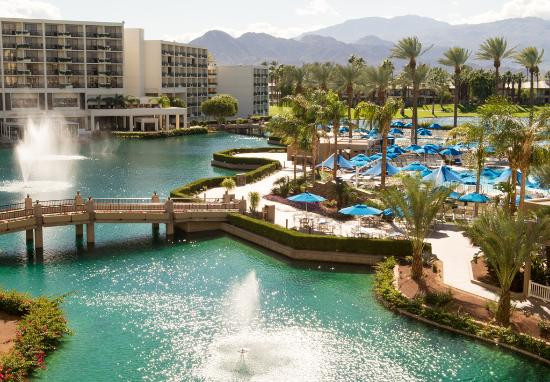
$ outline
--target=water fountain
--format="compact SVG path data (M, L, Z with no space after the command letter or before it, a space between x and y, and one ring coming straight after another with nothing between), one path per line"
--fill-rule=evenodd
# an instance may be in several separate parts
M21 174L22 180L18 181L6 181L0 184L0 191L16 193L29 193L33 195L42 194L65 189L71 187L71 179L74 171L73 167L74 161L88 159L78 154L78 142L63 125L60 118L47 116L40 119L39 123L29 119L24 128L23 138L17 145L15 151Z
M318 374L322 367L323 357L323 349L318 338L313 338L310 334L291 326L280 328L268 328L262 320L260 312L260 288L256 274L253 270L242 281L235 283L227 297L225 305L224 320L225 332L215 337L209 349L209 354L202 373L206 379L216 381L260 381L289 380L312 381L319 380Z

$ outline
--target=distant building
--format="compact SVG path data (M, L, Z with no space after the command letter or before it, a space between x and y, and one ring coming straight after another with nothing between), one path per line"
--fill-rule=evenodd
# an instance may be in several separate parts
M269 112L268 73L268 68L264 66L254 66L240 65L236 66L217 66L217 94L229 94L234 96L239 101L239 111L237 116L243 118L254 116L267 116Z

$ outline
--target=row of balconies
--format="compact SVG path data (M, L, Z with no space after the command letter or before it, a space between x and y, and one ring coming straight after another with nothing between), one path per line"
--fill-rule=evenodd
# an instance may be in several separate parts
M37 50L43 49L43 45L39 43L32 44L30 43L3 43L3 48L6 49L39 49Z
M176 52L168 50L163 50L161 51L162 55L180 57L186 57L202 59L207 59L208 57L207 55L192 53Z
M161 77L180 78L205 78L209 77L205 74L195 73L169 73L163 72Z
M20 30L8 28L3 28L2 33L4 34L2 35L19 36L42 36L42 32L38 30Z
M75 38L84 37L84 32L72 31L67 31L63 32L48 30L43 34L41 30L35 29L23 29L3 28L2 33L3 35L12 36L36 36L57 37L64 37ZM100 32L88 32L85 36L87 38L99 38L118 39L122 39L122 33Z
M268 95L268 92L266 91L264 92L254 92L254 96L259 96Z
M182 62L178 62L162 61L162 65L164 66L177 67L190 67L205 68L208 66L204 64L188 63Z

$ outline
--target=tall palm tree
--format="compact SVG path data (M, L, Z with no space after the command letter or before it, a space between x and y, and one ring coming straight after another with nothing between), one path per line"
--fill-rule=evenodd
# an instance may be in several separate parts
M385 103L387 95L387 91L391 86L393 81L392 68L387 65L382 65L378 67L366 67L364 71L363 79L363 83L365 90L366 94L373 92L375 93L375 99L377 100L377 104L382 105Z
M496 319L499 324L507 327L510 323L510 316L511 304L510 287L517 273L522 265L530 260L531 255L544 238L548 238L549 223L547 218L540 218L535 225L528 221L528 217L522 214L514 215L509 214L504 210L495 208L487 211L466 228L466 233L472 242L480 248L488 263L494 268L500 287L500 294L496 314Z
M481 44L480 48L476 54L476 58L481 60L492 61L495 69L495 94L499 94L499 71L501 64L504 59L512 57L514 53L514 48L508 49L508 45L506 40L502 37L493 37L495 38L490 38Z
M411 132L411 143L418 144L417 129L417 124L418 120L417 115L417 108L420 86L426 82L428 78L430 71L430 67L426 64L420 64L413 69L409 66L405 67L404 72L405 74L413 85L413 129Z
M403 188L388 188L381 193L381 198L386 206L393 209L396 215L400 216L405 224L405 236L410 240L412 248L412 270L411 275L413 279L419 281L422 279L423 267L422 257L425 245L425 239L430 231L432 223L436 216L443 206L451 191L450 189L443 187L437 187L431 182L423 182L418 176L406 176L402 178Z
M411 85L412 87L412 85L408 77L405 72L400 72L397 76L394 81L395 85L400 87L401 88L401 92L402 104L400 113L404 118L405 114L405 110L404 110L407 104L408 98L408 90Z
M334 69L334 65L329 62L325 62L321 63L317 62L312 64L307 65L307 81L308 85L321 90L326 91L329 89L330 82L332 78Z
M333 178L336 181L338 166L338 137L340 125L340 119L343 112L345 112L346 105L339 100L338 94L329 89L321 103L321 106L317 114L317 121L324 124L332 123L332 128L334 139L334 146Z
M292 69L290 72L290 77L294 86L294 92L296 95L301 94L304 92L304 86L307 74L306 69L303 65L302 67L292 67Z
M469 58L471 54L469 50L459 47L452 47L447 50L444 54L443 58L439 60L439 63L443 65L453 67L454 69L454 122L453 126L457 128L458 122L458 109L461 73L465 64Z
M432 47L426 49L422 49L422 44L417 36L413 37L406 37L397 42L392 49L392 57L399 59L408 60L407 68L410 72L410 78L412 78L413 93L412 102L412 118L413 128L411 136L411 142L416 143L417 141L418 110L418 100L420 84L414 80L416 77L417 59Z
M385 188L387 160L387 139L389 132L391 123L394 116L399 110L401 105L401 101L393 98L388 100L381 106L371 103L366 103L362 104L362 109L364 109L365 114L370 118L377 123L382 139L381 178L381 189ZM387 71L387 68L381 67L383 71ZM377 72L378 72L378 69L373 69Z
M347 104L347 112L349 127L349 137L352 138L353 130L351 124L352 113L351 111L354 105L354 94L355 88L361 77L364 65L363 61L356 59L352 57L347 65L337 65L334 74L334 82L338 90L346 94Z
M530 86L529 101L531 109L530 112L530 118L533 118L534 108L534 79L535 75L539 73L539 65L542 63L544 54L544 48L540 51L535 47L526 47L520 52L516 56L516 62L521 65L525 67L528 71L530 76Z

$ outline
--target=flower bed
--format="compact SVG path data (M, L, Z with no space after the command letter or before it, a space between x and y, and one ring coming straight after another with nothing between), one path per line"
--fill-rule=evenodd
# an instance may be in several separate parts
M115 131L110 134L115 137L119 138L134 139L154 139L170 137L191 135L206 134L208 133L208 129L204 127L191 127L189 128L175 129L150 132L146 132L136 131L132 132L128 131Z
M26 381L29 375L36 369L45 367L44 359L48 353L56 349L62 337L70 333L63 312L60 307L63 297L51 299L44 297L35 298L25 294L12 291L0 291L0 310L9 314L21 317L18 327L13 349L7 353L0 355L0 381Z
M516 332L511 329L482 323L473 319L470 315L466 314L448 312L443 309L425 306L420 299L409 299L394 287L394 268L397 260L391 257L377 265L376 269L374 289L377 297L384 305L390 309L410 314L445 328L481 339L506 345L512 348L521 350L550 362L550 344L546 342L521 333Z

